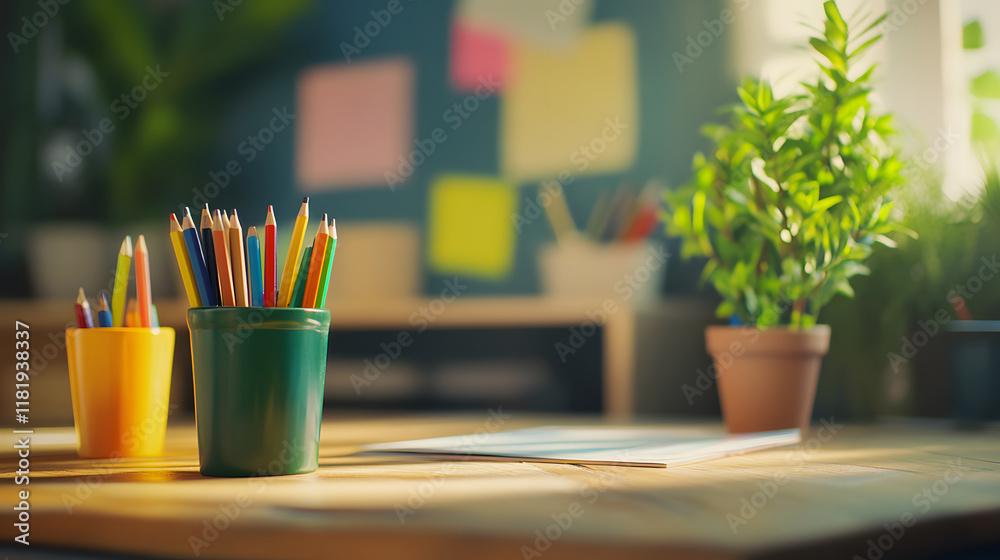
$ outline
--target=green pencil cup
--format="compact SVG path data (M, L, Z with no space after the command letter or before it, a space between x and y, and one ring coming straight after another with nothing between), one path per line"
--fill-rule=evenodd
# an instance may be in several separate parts
M308 473L317 470L330 318L329 310L322 309L228 307L189 308L187 319L190 332L195 396L195 408L201 473L206 476L231 477L267 476Z

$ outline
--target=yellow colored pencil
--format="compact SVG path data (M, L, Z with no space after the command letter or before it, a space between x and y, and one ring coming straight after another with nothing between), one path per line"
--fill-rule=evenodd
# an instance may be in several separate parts
M322 266L325 254L326 246L329 239L329 234L327 216L324 214L318 229L313 245L313 250L311 255L302 306L304 308L314 308L318 291L320 277L322 273Z
M230 259L232 267L232 272L236 306L242 307L246 307L250 306L249 295L247 284L246 263L244 257L244 244L242 234L242 228L238 218L237 212L234 208L230 222L230 226L228 230L228 235L230 247Z
M115 279L112 295L112 304L113 326L118 327L124 326L124 322L126 307L130 268L133 255L133 250L130 236L126 236L122 244L117 260Z
M578 233L577 229L570 212L565 197L565 191L559 185L559 192L551 197L549 204L543 205L548 218L559 242L565 242Z
M291 239L282 274L278 298L278 307L288 307L299 268L301 256L309 218L309 197L305 197L301 205L295 222Z
M194 277L193 267L187 250L186 241L180 224L177 219L175 214L170 213L170 236L180 271L183 283L190 307L201 307L200 295Z

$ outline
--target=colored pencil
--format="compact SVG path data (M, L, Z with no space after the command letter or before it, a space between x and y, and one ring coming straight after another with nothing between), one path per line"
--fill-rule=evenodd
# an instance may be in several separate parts
M93 319L92 317L89 303L86 298L83 288L81 287L79 290L77 299L74 308L76 316L78 328L93 328Z
M248 295L246 267L247 267L244 257L244 244L242 234L242 228L238 218L237 212L234 208L230 223L228 233L234 292L236 305L240 307L248 307L250 303Z
M152 328L151 306L152 308L151 284L149 268L149 255L145 240L143 235L139 235L135 251L136 281L138 327L148 328Z
M294 226L292 236L283 269L278 297L278 307L288 307L300 265L301 255L309 218L309 197L305 197L300 207Z
M98 305L98 312L97 314L99 327L112 327L113 325L112 315L109 306L106 294L102 293Z
M183 225L183 231L187 248L199 294L199 298L202 306L215 306L216 302L212 298L212 293L210 279L200 240L189 209L186 209Z
M201 243L209 276L209 286L213 294L212 301L212 306L217 306L221 304L221 295L217 265L217 261L214 248L213 230L213 220L207 205L202 211L200 223L201 233Z
M130 268L133 255L133 250L130 236L126 236L122 243L117 260L115 278L112 295L112 306L113 326L120 327L124 325L124 319L128 287Z
M600 242L601 235L609 217L608 212L610 208L610 203L612 199L612 193L606 190L601 192L599 197L593 208L585 229L586 236L593 241Z
M310 258L312 253L312 246L305 248L300 265L300 268L296 276L296 281L288 307L303 307L303 302L306 282L308 277L308 270L310 262Z
M193 267L187 249L183 231L179 222L175 214L170 213L170 237L186 294L190 307L201 307L201 302L199 292L195 279Z
M325 307L325 302L329 284L334 256L337 243L337 237L335 219L330 222L328 229L329 238L326 247L320 275L319 286L317 292L315 307L321 309Z
M620 239L626 243L633 243L641 240L647 237L656 227L659 223L658 209L646 207L638 210L633 220Z
M277 288L276 271L276 223L273 211L273 206L268 206L265 224L264 270L263 268L264 282L264 307L276 307Z
M225 210L221 210L221 218L223 226L223 230L226 234L225 239L225 243L227 255L230 251L230 242L228 236L228 231L230 227L230 220Z
M225 307L236 307L235 301L232 274L232 265L230 261L230 253L227 247L228 232L224 225L224 221L221 211L217 209L213 220L213 241L220 289L221 305Z
M326 247L329 237L327 218L325 213L318 228L318 230L313 245L313 251L311 255L305 291L303 298L302 307L309 308L314 308L318 291L319 281L322 270L322 265L326 252Z
M247 262L250 298L251 306L256 307L263 307L263 292L260 241L257 232L256 227L252 226L248 228L247 243Z
M632 188L626 185L620 188L611 202L609 216L601 236L601 241L609 242L617 239L623 227L626 227L628 221L633 214L636 202L636 195Z
M136 298L129 298L127 306L124 327L140 327L137 312L137 302Z
M545 212L556 236L558 242L565 242L576 235L578 232L565 198L565 192L560 185L558 194L551 196L549 204L544 205Z
M159 322L157 309L155 304L151 306L151 328L156 328L160 327Z

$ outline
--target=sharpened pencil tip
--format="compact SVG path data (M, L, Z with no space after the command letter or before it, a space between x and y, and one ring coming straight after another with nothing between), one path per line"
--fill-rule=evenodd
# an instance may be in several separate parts
M303 203L308 203L309 201L309 196L305 196L303 199Z

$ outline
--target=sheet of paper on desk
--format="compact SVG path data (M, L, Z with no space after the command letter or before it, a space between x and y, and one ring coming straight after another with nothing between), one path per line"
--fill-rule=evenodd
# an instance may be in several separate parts
M799 430L793 429L735 435L715 433L698 428L669 428L566 427L551 426L502 432L484 433L367 445L363 447L365 453L405 453L485 460L571 463L658 467L666 467L703 461L800 442Z

